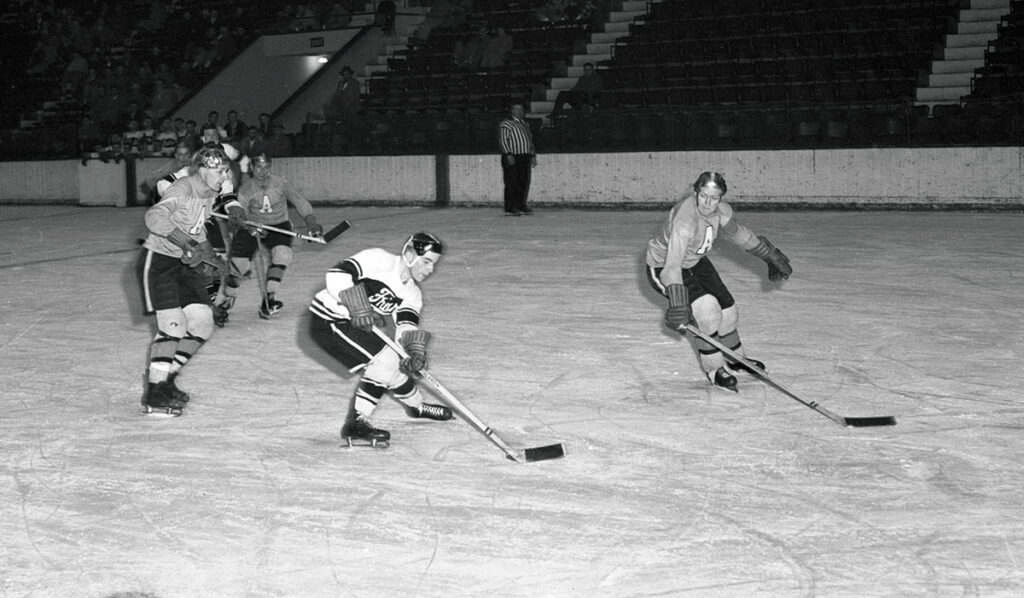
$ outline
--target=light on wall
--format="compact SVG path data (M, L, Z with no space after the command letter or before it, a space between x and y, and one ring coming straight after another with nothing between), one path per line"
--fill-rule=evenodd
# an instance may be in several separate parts
M328 58L323 56L322 56L318 58L317 61L320 64L325 64L328 62Z

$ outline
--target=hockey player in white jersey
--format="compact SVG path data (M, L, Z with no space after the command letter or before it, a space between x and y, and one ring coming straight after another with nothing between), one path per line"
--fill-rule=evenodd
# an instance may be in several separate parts
M312 313L310 333L315 342L353 373L363 371L340 434L350 447L356 440L376 446L387 446L391 433L374 426L369 420L386 392L401 403L408 417L442 420L452 419L452 411L444 406L425 403L415 381L419 371L425 368L430 334L419 327L423 299L419 284L432 274L443 252L443 243L431 233L419 232L406 239L399 256L379 248L365 249L340 262L326 274L326 286L314 296L309 309ZM403 360L374 333L375 325L403 345L409 357Z

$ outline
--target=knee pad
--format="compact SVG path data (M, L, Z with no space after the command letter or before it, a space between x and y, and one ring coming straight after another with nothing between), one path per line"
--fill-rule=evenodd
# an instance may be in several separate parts
M187 306L183 310L187 328L187 332L192 335L204 339L209 338L213 331L214 327L213 314L211 306L206 304L193 303Z
M271 263L280 266L286 267L290 265L293 259L293 251L291 247L287 245L276 245L271 250Z
M375 356L366 367L364 376L376 381L387 388L391 389L402 384L408 377L399 370L400 359L397 353L390 349L385 347L382 351Z
M188 328L187 323L187 318L184 312L181 308L173 308L175 309L158 310L156 313L158 330L165 336L178 339L182 338L186 333Z

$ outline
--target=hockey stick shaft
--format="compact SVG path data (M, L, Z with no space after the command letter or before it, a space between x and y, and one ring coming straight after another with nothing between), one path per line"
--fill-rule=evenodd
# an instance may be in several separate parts
M689 332L695 336L700 338L737 362L741 364L766 382L791 398L841 425L857 427L887 425L895 425L895 419L891 416L869 417L843 417L812 401L806 401L772 378L765 372L748 361L742 356L728 348L715 339L701 331L691 324L687 324L680 328L680 332Z
M328 231L321 237L304 234L273 226L254 222L249 220L243 220L243 224L254 228L258 228L287 235L304 240L321 244L326 244L334 239L351 227L351 223L347 219ZM218 219L229 220L228 216L215 212L210 215Z
M446 388L428 370L424 369L418 372L420 376L435 388L444 402L486 438L505 453L508 458L516 462L531 461L560 457L564 455L564 449L560 444L543 447L523 449L516 449L512 447L504 440ZM378 328L374 327L375 334L380 338L403 359L409 358L408 354L401 345Z

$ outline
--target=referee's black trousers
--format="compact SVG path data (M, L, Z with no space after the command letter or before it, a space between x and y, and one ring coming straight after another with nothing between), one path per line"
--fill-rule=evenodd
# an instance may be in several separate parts
M513 154L514 164L510 166L507 162L507 157L503 155L501 161L503 171L504 191L504 212L523 212L527 207L527 202L531 180L532 158L531 154Z

